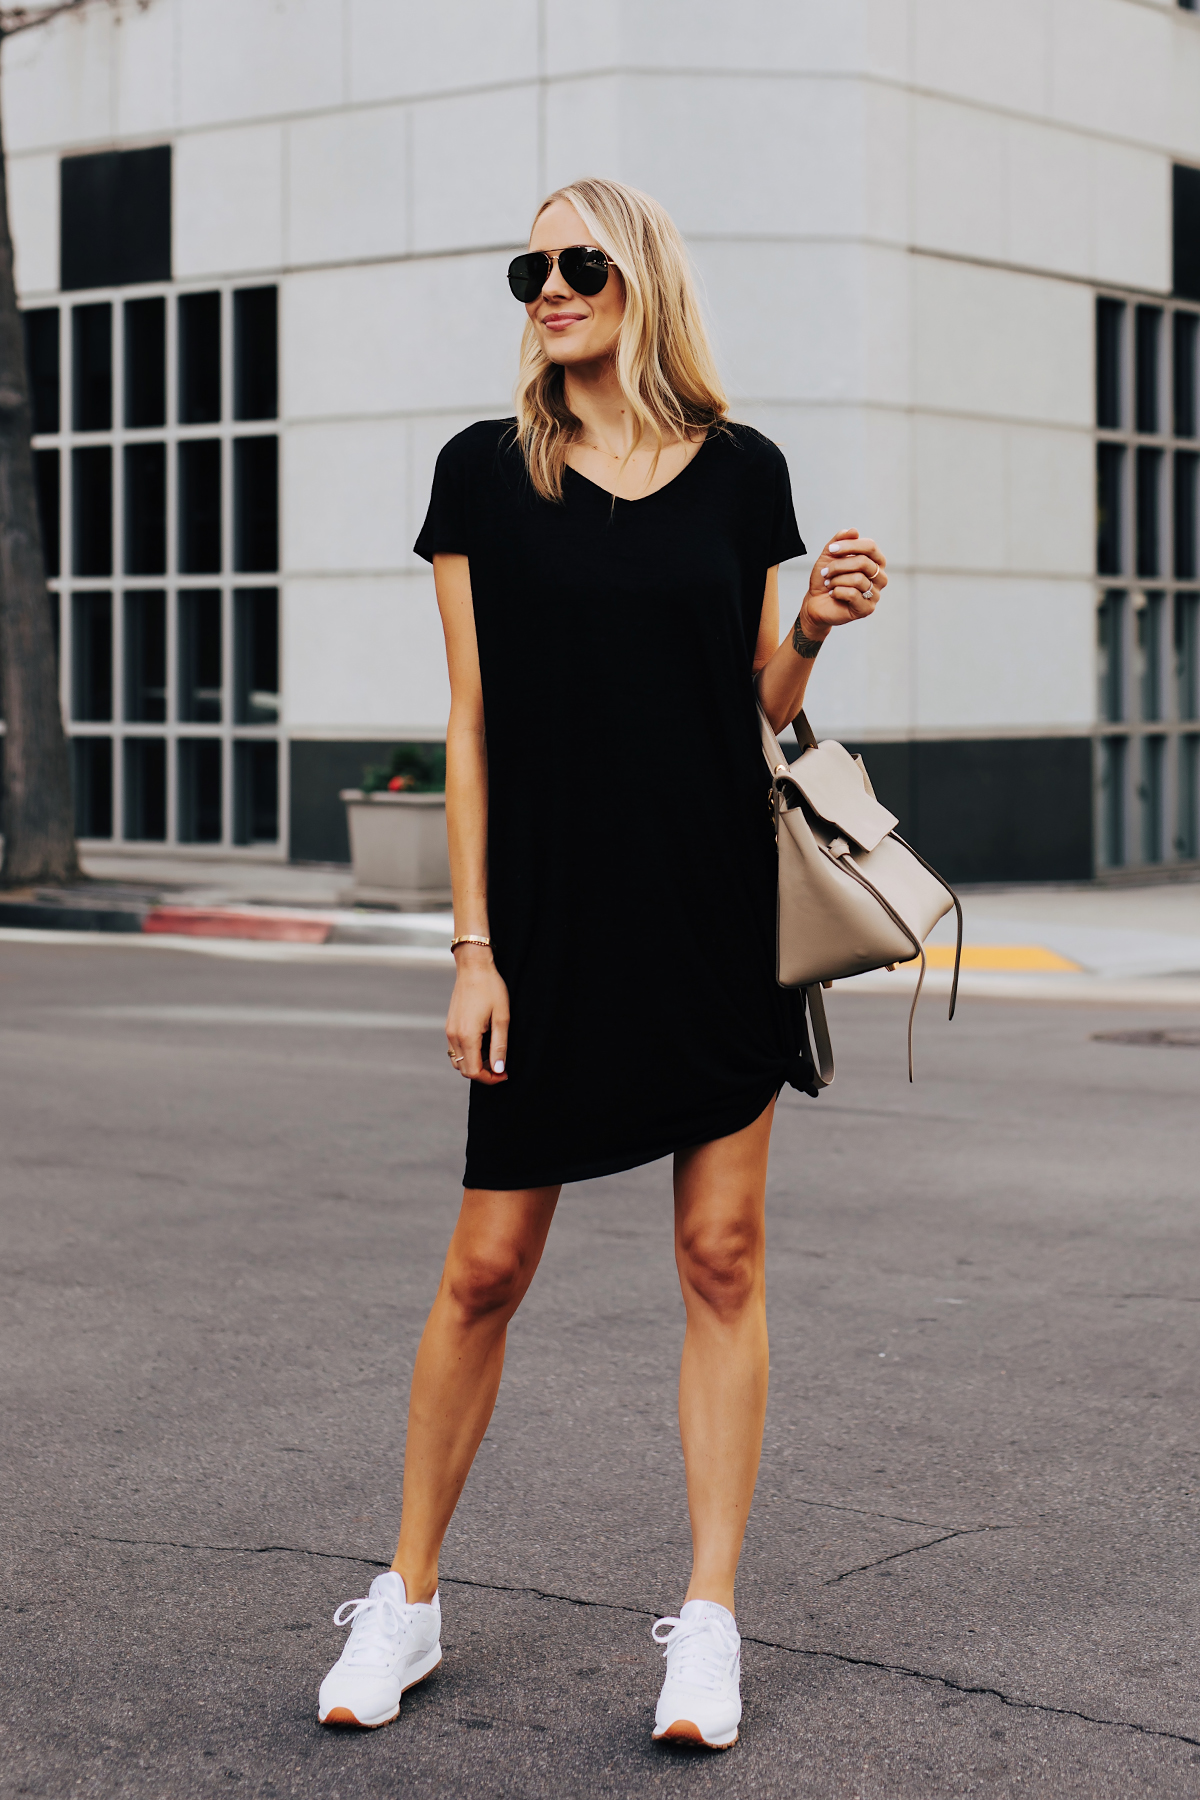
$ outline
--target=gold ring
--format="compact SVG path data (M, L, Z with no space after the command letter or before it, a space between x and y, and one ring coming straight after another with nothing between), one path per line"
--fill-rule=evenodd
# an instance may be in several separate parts
M447 1054L452 1063L457 1064L465 1060L465 1054L454 1055L452 1051L448 1049Z

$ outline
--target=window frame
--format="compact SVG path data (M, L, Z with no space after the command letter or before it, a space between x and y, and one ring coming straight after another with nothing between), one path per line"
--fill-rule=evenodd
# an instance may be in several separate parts
M118 287L64 291L52 300L39 295L36 311L56 307L59 314L60 430L33 436L33 449L56 451L59 461L59 575L47 578L58 608L60 653L60 697L68 739L106 737L112 739L112 837L79 839L84 849L136 855L225 856L251 861L288 860L289 791L282 686L284 642L282 569L254 574L234 571L234 440L273 434L279 442L280 563L282 559L283 430L281 417L241 421L234 418L233 294L242 288L279 285L259 278L186 282L162 281ZM278 596L279 705L274 723L235 723L235 590L275 590ZM214 439L221 443L221 567L219 573L189 575L179 571L179 445L189 441ZM181 718L178 614L180 590L221 590L221 723L195 723ZM220 293L221 351L221 418L211 423L187 426L179 422L178 300L190 294ZM166 444L166 569L162 574L125 574L125 449L132 444ZM125 594L139 591L166 593L166 720L140 723L126 718ZM106 722L72 718L72 594L92 591L112 593L112 718ZM92 446L112 446L113 572L106 576L74 575L72 450ZM126 427L125 303L159 297L165 300L166 417L162 426ZM73 412L72 309L98 303L111 304L113 413L110 430L76 432ZM274 741L277 747L278 832L274 842L235 843L235 744L240 741ZM198 843L180 840L180 739L217 739L221 746L221 838ZM141 738L167 740L166 837L152 840L127 837L124 741Z

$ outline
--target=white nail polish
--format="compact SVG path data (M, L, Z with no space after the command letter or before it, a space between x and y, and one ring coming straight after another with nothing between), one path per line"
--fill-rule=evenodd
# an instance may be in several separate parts
M494 1065L494 1072L498 1074L503 1072L505 1065L503 1060L497 1060Z

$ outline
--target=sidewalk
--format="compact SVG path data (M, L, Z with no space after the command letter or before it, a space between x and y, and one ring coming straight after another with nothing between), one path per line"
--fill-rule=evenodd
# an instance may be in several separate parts
M450 967L451 912L404 913L347 906L350 870L342 865L297 865L229 859L100 855L86 858L87 883L71 892L7 897L0 905L0 939L122 943L132 947L173 947L220 955L265 960L345 959L407 962ZM964 953L960 992L963 996L1200 1005L1200 885L1199 881L1138 887L1030 886L973 890L964 895ZM926 992L948 995L953 961L954 922L952 913L930 934ZM882 971L837 984L839 992L911 993L915 964L890 973ZM106 907L120 919L98 928L95 915ZM17 919L12 906L22 903L32 910Z

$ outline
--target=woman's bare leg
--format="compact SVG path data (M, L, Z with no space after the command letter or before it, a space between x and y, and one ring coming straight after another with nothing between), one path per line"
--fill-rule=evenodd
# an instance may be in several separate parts
M560 1190L553 1188L505 1191L466 1190L438 1289L417 1353L410 1395L399 1542L392 1567L402 1575L410 1602L429 1602L436 1588L439 1549L493 1410L502 1374L507 1326L523 1298L540 1261Z
M768 1384L768 1350L765 1303L765 1187L774 1100L755 1123L736 1134L678 1153L675 1159L676 1258L687 1317L680 1376L679 1411L693 1543L693 1569L686 1599L708 1599L734 1611L734 1581L760 1460Z

